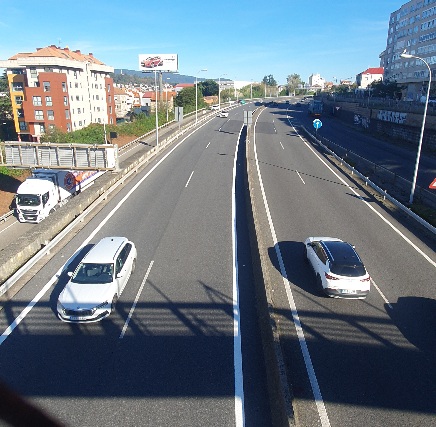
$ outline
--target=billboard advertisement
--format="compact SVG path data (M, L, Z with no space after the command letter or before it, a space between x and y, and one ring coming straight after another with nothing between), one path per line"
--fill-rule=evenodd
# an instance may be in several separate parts
M139 70L145 72L161 71L170 72L178 72L178 54L139 54Z

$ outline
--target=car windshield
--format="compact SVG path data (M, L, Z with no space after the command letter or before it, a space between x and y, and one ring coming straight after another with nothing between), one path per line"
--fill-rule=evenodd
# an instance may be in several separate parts
M333 263L330 265L330 269L332 273L338 275L348 277L358 277L366 275L366 271L363 265L364 264L357 264L353 265L347 264Z
M98 284L111 283L113 280L113 264L81 263L72 276L71 281L75 283L90 284Z
M16 199L17 205L22 206L39 206L40 204L40 200L39 196L30 194L19 194Z

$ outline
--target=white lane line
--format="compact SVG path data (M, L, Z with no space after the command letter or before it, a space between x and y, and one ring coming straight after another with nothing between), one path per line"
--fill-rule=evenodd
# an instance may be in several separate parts
M383 221L412 247L432 265L436 268L436 261L433 260L427 255L416 245L396 227L387 219L381 214L355 190L340 176L328 165L308 142L302 137L291 123L291 125L298 136L303 142L313 153L324 165L327 169L331 171L336 177L341 182L353 193L370 209Z
M19 222L16 220L13 222L2 230L1 229L0 234L8 229L15 224Z
M280 144L283 150L284 150L284 147L281 141L280 140Z
M166 158L170 156L179 146L196 132L208 123L210 120L195 129L189 134L181 140L158 161L156 163L131 189L96 227L94 230L75 252L76 254L91 241L100 230L126 201L136 190ZM64 270L65 265L60 268L50 280L28 305L14 320L0 337L0 346L25 317L56 281Z
M233 277L233 319L234 341L234 359L235 411L235 417L236 427L243 427L245 424L244 401L243 376L242 363L242 344L240 324L239 290L238 273L237 240L236 213L236 183L237 157L240 138L243 128L241 128L236 146L234 157L233 173L232 196L232 235Z
M206 147L206 149L210 146L211 142L209 142Z
M154 263L154 261L152 260L147 270L143 280L135 298L134 302L131 308L127 319L126 320L121 333L118 339L122 339L124 336L131 318L132 318L133 314L140 296L147 280L152 267Z
M372 284L376 289L382 298L391 310L392 309L393 309L392 305L390 303L378 286L372 278L371 277L371 282Z
M331 427L328 416L311 359L304 333L300 320L287 275L272 219L267 200L260 171L255 140L255 128L253 134L253 144L256 164L262 196L267 216L271 234L282 277L292 316L307 372L311 386L320 421L323 427ZM259 114L253 127L255 127L260 114Z
M188 187L190 181L194 173L194 171L192 171L185 186L185 188Z
M302 177L298 171L297 169L296 172L303 183L304 185L305 183L305 182Z

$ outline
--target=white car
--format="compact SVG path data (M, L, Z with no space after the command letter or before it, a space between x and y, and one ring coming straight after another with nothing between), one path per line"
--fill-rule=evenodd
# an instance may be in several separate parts
M228 112L228 111L223 110L219 112L217 116L218 117L224 118L228 118L229 113Z
M366 270L362 261L352 245L337 238L327 237L309 237L304 241L307 259L314 271L316 276L316 282L319 290L330 297L339 298L355 298L362 299L366 297L370 290L370 277Z
M117 301L135 268L137 253L134 243L123 237L106 237L101 240L88 252L73 273L68 273L71 278L60 294L57 305L58 317L65 322L94 322L99 321L108 316L113 312Z
M213 105L209 108L212 110L219 110L219 108L220 108L218 104L214 105Z

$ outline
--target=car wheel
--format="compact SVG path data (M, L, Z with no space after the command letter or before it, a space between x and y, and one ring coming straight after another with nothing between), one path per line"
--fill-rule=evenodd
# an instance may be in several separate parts
M111 306L111 312L112 314L115 310L115 308L118 298L117 294L115 294L112 301Z

